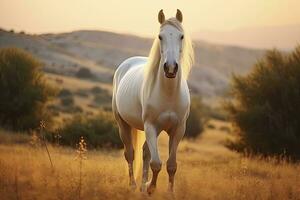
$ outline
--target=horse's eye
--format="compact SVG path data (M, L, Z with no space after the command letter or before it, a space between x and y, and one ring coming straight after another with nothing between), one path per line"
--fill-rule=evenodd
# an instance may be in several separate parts
M159 40L163 40L162 39L161 35L158 36Z
M180 39L183 40L184 39L184 35L182 35Z

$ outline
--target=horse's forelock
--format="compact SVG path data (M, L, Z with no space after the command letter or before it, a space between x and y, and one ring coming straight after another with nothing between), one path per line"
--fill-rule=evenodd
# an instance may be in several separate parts
M184 32L184 30L181 22L180 22L175 18L170 18L166 20L161 24L160 28L162 28L166 25L171 25L178 29L179 31Z

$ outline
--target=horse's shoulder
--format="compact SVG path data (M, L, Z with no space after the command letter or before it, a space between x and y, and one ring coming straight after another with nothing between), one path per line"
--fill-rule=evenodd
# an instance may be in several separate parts
M129 71L137 67L138 66L144 65L147 61L147 57L137 56L133 56L135 57L131 57L125 60L119 65L114 74L114 79L116 79L116 81L118 84L125 75Z

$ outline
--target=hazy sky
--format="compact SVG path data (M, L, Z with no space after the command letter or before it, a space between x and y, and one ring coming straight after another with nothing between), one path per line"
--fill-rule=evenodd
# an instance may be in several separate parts
M90 29L105 30L150 36L157 32L158 27L157 16L158 11L163 8L167 17L174 16L177 8L182 9L185 25L189 31L194 32L201 30L216 30L221 31L247 27L268 26L300 24L300 0L108 0L104 1L100 0L0 0L0 27L7 29L24 30L31 33L62 32L83 29Z

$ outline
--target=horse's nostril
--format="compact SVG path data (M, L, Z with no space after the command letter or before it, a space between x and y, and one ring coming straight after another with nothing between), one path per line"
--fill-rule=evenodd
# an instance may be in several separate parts
M175 67L174 72L175 74L178 70L178 64L179 63L175 62Z
M168 72L168 70L167 63L164 63L164 71L167 72Z

